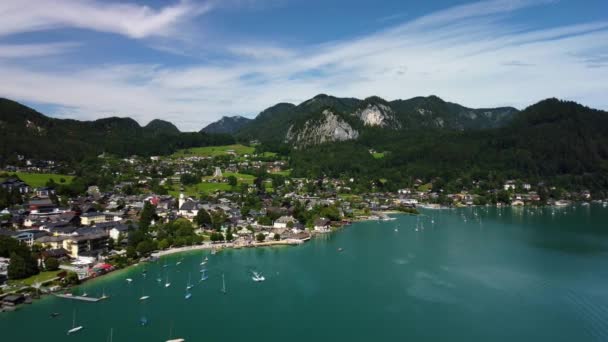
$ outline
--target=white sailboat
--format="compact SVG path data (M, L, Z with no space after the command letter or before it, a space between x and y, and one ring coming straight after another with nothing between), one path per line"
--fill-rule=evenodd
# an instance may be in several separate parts
M191 290L189 289L193 288L193 286L191 282L191 273L189 273L187 287L186 285L186 290Z
M252 271L253 274L252 279L252 280L256 282L260 282L265 281L265 277L261 275L262 274L255 271Z
M106 295L105 290L105 286L102 291L102 296L99 298L103 300L104 299L108 299L109 297L110 296Z
M138 299L141 301L147 300L147 299L151 297L144 294L144 290L142 288L142 296Z
M207 264L208 258L206 257L204 257L201 262L200 265L203 266Z
M74 309L73 316L73 323L72 328L67 331L68 336L69 335L77 332L83 329L83 326L76 326L76 312Z
M171 284L168 279L168 273L166 277L166 283L165 281L164 287L167 288L171 286Z
M225 294L227 293L226 289L225 278L224 274L222 274L222 279L223 283L221 291L224 295Z
M201 274L202 273L200 281L204 281L208 279L208 275L206 274L206 270L201 270Z
M173 324L171 324L169 338L166 342L183 342L186 340L182 338L180 338L172 339L172 336Z

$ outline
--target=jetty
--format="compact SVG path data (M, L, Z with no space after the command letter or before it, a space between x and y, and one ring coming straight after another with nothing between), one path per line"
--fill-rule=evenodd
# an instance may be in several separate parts
M92 297L77 296L69 294L55 294L56 297L81 301L88 302L98 302L107 298L108 297L102 297L98 298Z

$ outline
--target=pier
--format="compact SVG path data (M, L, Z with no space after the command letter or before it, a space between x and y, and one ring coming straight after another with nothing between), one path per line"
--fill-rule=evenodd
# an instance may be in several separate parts
M55 294L55 296L62 298L70 299L75 300L83 301L88 302L98 302L107 298L109 297L102 297L98 298L92 297L76 296L69 294Z

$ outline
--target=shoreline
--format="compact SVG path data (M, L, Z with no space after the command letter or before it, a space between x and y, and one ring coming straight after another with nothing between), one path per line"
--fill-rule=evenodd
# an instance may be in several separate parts
M247 244L240 244L231 242L214 244L209 243L205 243L201 245L187 246L172 248L151 253L151 257L158 258L165 256L193 251L206 250L210 250L235 249L265 247L278 246L294 246L303 244L311 239L310 238L301 240L299 239L293 239L274 241L254 242ZM128 266L124 268L131 267Z

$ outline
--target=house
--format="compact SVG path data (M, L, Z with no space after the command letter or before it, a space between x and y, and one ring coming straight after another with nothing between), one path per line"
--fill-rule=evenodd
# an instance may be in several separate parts
M39 230L32 230L17 231L14 235L13 233L12 237L19 241L24 243L28 246L31 247L34 243L35 240L40 237L48 235L47 234L47 232Z
M1 303L5 306L13 307L23 303L25 299L24 295L20 294L12 294L4 297Z
M515 181L511 180L507 181L506 181L503 187L505 191L514 190L516 186Z
M331 221L325 218L320 218L314 221L314 230L318 232L329 232L331 227L330 222Z
M116 222L122 220L122 213L92 212L91 212L81 214L80 219L82 225L89 225L87 226L93 225L97 223L112 222Z
M198 213L198 212L201 207L199 203L191 199L185 199L184 195L180 194L178 205L178 215L185 217L189 219L193 219Z
M40 188L36 188L34 192L35 196L38 197L43 198L47 198L55 194L55 190L53 188L47 187L42 187Z
M65 249L71 258L78 258L82 256L97 256L107 251L107 246L109 234L98 228L86 227L74 232L70 235L52 236L46 236L36 239L36 242L46 247L53 249Z
M291 222L291 224L295 224L297 220L291 216L282 216L275 220L273 224L273 228L287 228L289 223Z
M119 238L122 233L123 236L127 236L129 230L129 226L124 224L119 224L110 229L109 231L109 235L114 241L118 241Z
M31 215L40 215L59 214L60 212L57 206L51 199L47 198L38 198L36 199L31 199L28 203L29 210Z
M24 194L28 193L30 189L28 185L24 182L17 178L9 178L0 183L0 188L2 188L10 192L15 190L19 192L20 194Z

